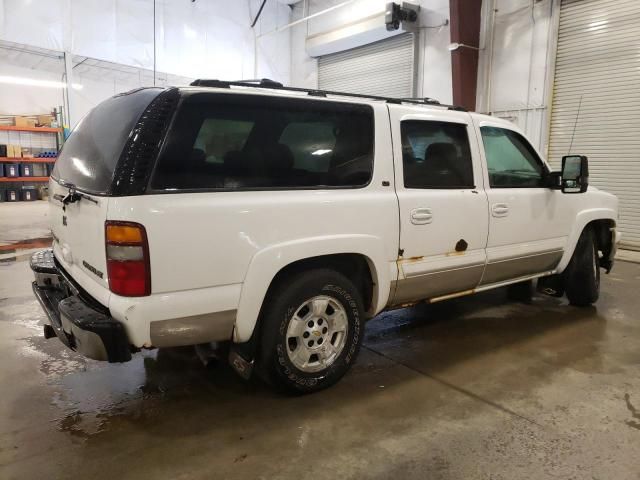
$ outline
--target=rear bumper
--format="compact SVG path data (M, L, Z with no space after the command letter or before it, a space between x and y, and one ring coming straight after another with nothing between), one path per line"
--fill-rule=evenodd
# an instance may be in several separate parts
M111 362L125 362L131 360L131 348L123 325L92 305L84 299L78 290L56 265L51 248L36 253L31 257L30 265L35 277L33 284L34 293L48 317L51 327L59 339L68 347L89 358Z

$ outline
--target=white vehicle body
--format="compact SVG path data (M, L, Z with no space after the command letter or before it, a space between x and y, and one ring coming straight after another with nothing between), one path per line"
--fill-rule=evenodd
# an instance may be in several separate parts
M269 288L279 273L296 262L342 254L359 256L367 262L372 288L366 314L371 318L383 310L420 301L436 301L562 272L568 264L583 229L592 222L601 222L611 241L605 252L612 259L615 252L618 199L591 186L584 194L567 194L553 188L491 188L481 127L506 129L525 137L513 124L493 117L449 109L434 105L419 105L341 96L311 97L295 92L247 88L217 88L189 87L186 91L278 98L299 98L305 101L365 105L373 110L374 129L373 172L370 181L361 188L278 189L241 191L155 192L129 196L104 196L88 194L79 201L65 205L60 201L70 189L54 178L49 183L54 258L75 282L123 325L130 344L137 348L185 345L221 340L243 343L251 339ZM466 127L472 161L473 185L468 188L406 188L403 182L403 144L401 123L407 121L449 122ZM105 220L132 222L145 226L148 242L151 282L150 295L130 297L112 293L106 274Z

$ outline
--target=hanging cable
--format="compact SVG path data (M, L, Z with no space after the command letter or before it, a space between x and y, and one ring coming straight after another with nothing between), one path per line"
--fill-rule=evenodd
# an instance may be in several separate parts
M267 0L263 0L261 5L251 25L251 28L253 28L256 24L259 18L260 17Z

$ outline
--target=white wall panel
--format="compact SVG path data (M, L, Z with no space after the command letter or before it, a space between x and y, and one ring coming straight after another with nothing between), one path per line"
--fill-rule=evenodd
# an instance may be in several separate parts
M508 118L522 128L535 145L544 155L547 151L550 90L552 75L556 31L559 14L559 0L484 0L482 14L481 48L479 59L477 110L482 112Z
M156 0L156 65L158 70L190 77L208 77L229 79L252 78L257 75L271 78L288 83L290 71L289 30L264 36L254 43L254 35L270 31L289 22L290 10L288 6L273 1L266 4L255 30L250 28L250 22L257 12L261 0L201 0L194 2L186 0ZM145 68L153 68L154 39L153 0L0 0L0 40L72 53L111 62ZM258 62L253 61L257 42Z
M69 26L69 0L47 0L43 1L25 0L3 0L2 5L3 12L0 16L1 23L0 28L0 39L19 43L32 45L55 50L64 50L67 45L70 31Z
M0 84L0 115L28 115L43 114L51 111L52 108L57 107L63 104L62 89L58 88L50 88L15 85ZM0 60L0 69L1 75L17 77L28 77L33 79L60 82L61 78L60 73L49 71L34 71L28 68L24 68L8 63L4 60ZM62 61L60 67L62 70Z

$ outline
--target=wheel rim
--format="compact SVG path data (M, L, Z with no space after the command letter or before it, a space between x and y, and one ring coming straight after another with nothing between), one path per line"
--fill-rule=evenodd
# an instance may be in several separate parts
M295 367L301 371L311 373L326 369L334 363L344 348L348 331L348 318L346 310L340 302L330 296L313 296L301 304L289 320L286 336L286 342L288 358Z

